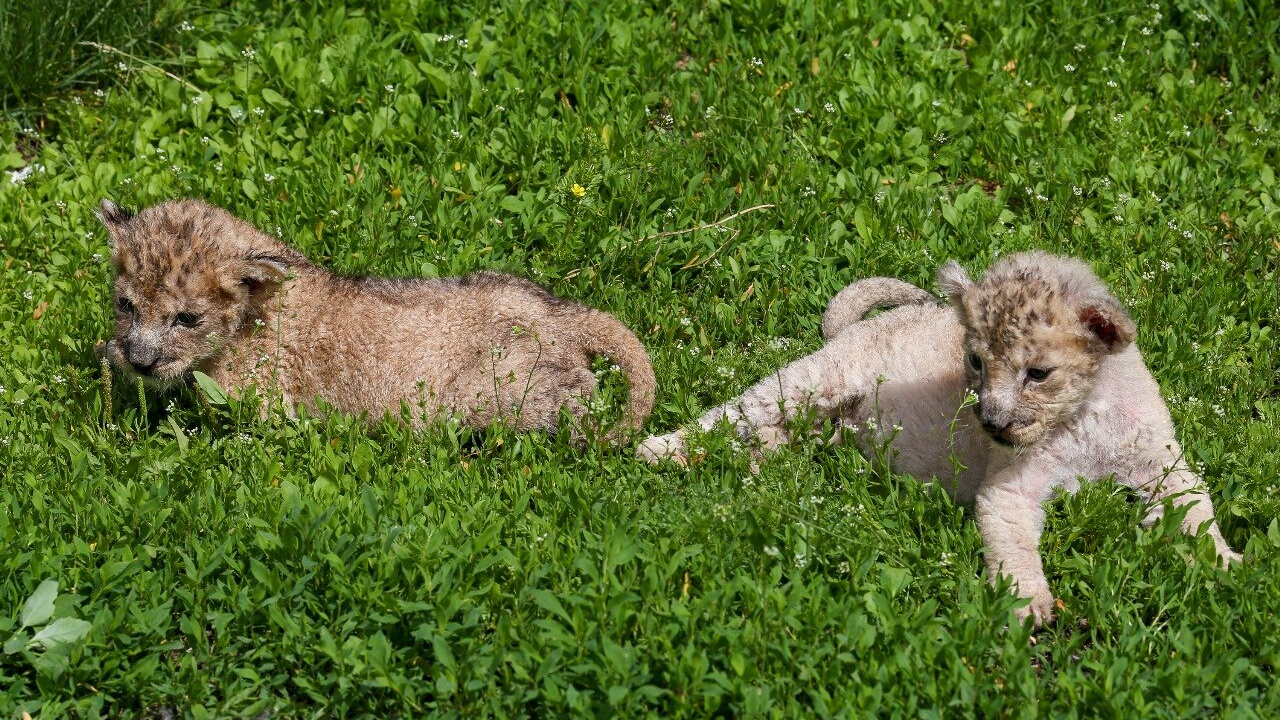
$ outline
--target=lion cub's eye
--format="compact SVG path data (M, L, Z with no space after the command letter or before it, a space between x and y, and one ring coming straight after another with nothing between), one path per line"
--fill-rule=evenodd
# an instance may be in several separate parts
M1053 368L1030 367L1026 371L1026 376L1029 380L1036 381L1043 381L1053 372Z
M128 314L132 314L135 310L135 307L131 300L124 296L120 296L117 301L117 307L120 312Z
M186 311L178 313L175 317L175 323L189 328L194 327L199 324L202 318L202 314Z
M983 364L982 360L977 353L972 352L968 354L967 359L969 366L976 372L981 372L983 368Z

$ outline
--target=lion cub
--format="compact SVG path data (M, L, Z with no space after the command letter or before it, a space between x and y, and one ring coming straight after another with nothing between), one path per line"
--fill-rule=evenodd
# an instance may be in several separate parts
M838 421L841 433L867 452L889 441L894 471L941 482L957 500L974 504L992 582L1000 572L1011 577L1030 604L1018 612L1040 624L1052 620L1054 603L1037 550L1045 515L1042 505L1057 490L1076 491L1079 481L1111 475L1156 507L1151 517L1159 516L1161 500L1188 507L1182 529L1190 534L1205 529L1224 562L1239 561L1214 522L1212 503L1181 455L1167 407L1133 340L1137 327L1122 306L1082 261L1031 251L1000 260L975 284L954 260L941 267L938 281L952 303L942 307L929 293L899 280L874 278L853 283L834 297L822 321L826 347L789 365L698 420L704 431L726 418L744 439L755 435L766 449L788 441L789 420L802 413ZM644 459L686 461L682 432L648 438L637 451ZM977 396L973 414L959 412L970 392ZM862 317L875 307L893 307L869 320Z
M115 367L159 386L186 381L194 370L204 372L224 387L236 390L255 384L268 399L283 401L285 408L315 408L317 397L339 410L379 418L408 404L419 422L450 415L470 425L485 426L502 419L521 429L554 427L563 406L581 421L596 383L591 367L592 356L608 355L628 374L630 396L624 426L638 429L653 407L656 383L646 350L636 336L611 315L556 297L532 282L493 271L442 279L344 277L314 265L299 252L219 208L193 199L155 205L134 215L104 200L98 214L110 233L115 282L115 336L101 351Z

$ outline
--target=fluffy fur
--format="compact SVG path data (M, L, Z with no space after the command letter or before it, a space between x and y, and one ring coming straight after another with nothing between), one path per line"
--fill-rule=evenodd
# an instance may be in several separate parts
M951 302L945 307L925 291L895 279L874 278L851 284L833 299L822 321L826 347L781 369L735 399L704 414L697 423L706 431L727 419L743 439L755 436L766 450L787 441L793 418L802 413L839 421L842 438L851 438L867 453L900 428L890 447L895 471L941 482L956 499L974 505L992 582L1000 574L1010 576L1029 605L1019 611L1039 625L1052 619L1053 602L1037 548L1044 522L1043 504L1057 490L1076 491L1080 478L1095 479L1110 475L1153 505L1152 520L1167 501L1187 508L1182 530L1209 534L1223 562L1239 561L1214 522L1212 502L1182 456L1167 408L1133 340L1137 328L1122 306L1082 261L1031 251L1000 260L976 283L953 261L940 268L939 283ZM663 458L685 461L683 433L648 437L637 452L651 463ZM977 395L973 413L960 411L969 392ZM864 320L869 309L895 304L900 306Z
M502 419L521 429L554 427L562 407L581 420L596 383L590 367L592 356L608 355L626 372L630 386L625 426L638 429L654 406L655 378L645 349L633 333L610 315L554 296L528 280L493 272L443 279L343 277L312 264L299 252L219 208L193 199L160 204L133 215L105 201L98 214L110 233L115 277L115 336L102 350L115 367L159 386L187 381L192 371L202 371L233 392L254 384L267 399L283 401L286 408L315 408L317 397L343 412L398 415L406 402L421 421L449 414L481 427Z

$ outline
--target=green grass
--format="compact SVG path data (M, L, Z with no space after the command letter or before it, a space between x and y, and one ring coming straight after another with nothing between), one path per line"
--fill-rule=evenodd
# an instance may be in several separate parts
M42 108L59 132L42 139L37 171L17 186L0 174L0 603L0 713L5 717L427 717L1275 717L1280 707L1274 672L1280 656L1280 488L1277 317L1280 13L1271 2L1018 2L618 3L259 2L238 0L212 11L181 5L178 55L133 61L104 95L71 96ZM661 389L649 430L664 432L819 344L819 315L830 295L855 278L886 273L929 286L936 266L951 256L978 270L998 255L1032 247L1087 257L1133 310L1145 356L1164 390L1190 459L1205 472L1226 536L1249 560L1229 574L1213 568L1209 544L1180 536L1172 519L1141 530L1142 508L1107 482L1053 504L1043 548L1051 585L1064 604L1058 624L1037 634L1012 626L1013 596L987 584L972 516L926 484L886 473L852 449L806 445L774 455L755 476L723 436L704 437L705 460L690 470L646 467L626 448L576 448L562 436L442 428L423 434L343 416L261 422L237 408L116 387L108 403L91 348L111 331L106 238L91 212L102 197L137 206L177 196L203 196L286 238L340 272L439 275L492 267L536 278L558 293L614 312L639 333L652 354ZM0 167L22 168L20 127L0 125ZM714 229L667 236L760 204L773 204Z
M0 110L13 119L34 126L49 120L39 112L44 102L56 93L86 88L109 77L122 59L155 46L168 34L158 13L166 4L163 0L0 0L0 75ZM112 50L104 50L86 43L109 46Z

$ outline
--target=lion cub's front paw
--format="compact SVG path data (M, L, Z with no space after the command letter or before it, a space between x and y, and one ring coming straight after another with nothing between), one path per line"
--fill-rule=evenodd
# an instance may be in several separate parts
M1053 611L1055 604L1055 599L1049 591L1045 589L1030 596L1030 602L1026 607L1018 608L1015 612L1017 617L1020 621L1024 620L1029 616L1033 618L1034 627L1041 627L1052 623L1055 619Z
M687 465L688 458L684 448L683 436L677 431L668 434L651 436L645 439L637 448L636 452L638 457L652 464L657 464L664 460L669 460L683 466Z

